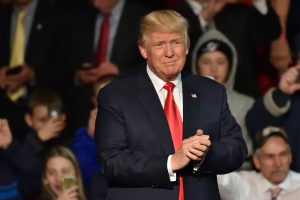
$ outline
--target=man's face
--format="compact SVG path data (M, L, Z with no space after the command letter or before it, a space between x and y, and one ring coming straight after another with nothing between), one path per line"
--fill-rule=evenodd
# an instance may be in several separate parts
M35 130L38 131L42 128L44 127L48 120L49 119L48 114L48 108L46 106L42 105L39 105L35 107L34 108L31 115L27 114L27 121L26 119L27 124Z
M174 80L182 70L184 66L188 50L184 42L184 36L182 33L172 32L152 32L145 36L143 44L139 46L142 56L146 59L149 66L154 73L160 78L165 81Z
M290 166L292 159L291 153L288 144L281 137L277 136L278 137L273 137L269 138L267 142L262 146L258 153L254 155L253 160L255 165L257 169L259 169L263 176L272 183L274 184L278 184L284 181L289 171Z

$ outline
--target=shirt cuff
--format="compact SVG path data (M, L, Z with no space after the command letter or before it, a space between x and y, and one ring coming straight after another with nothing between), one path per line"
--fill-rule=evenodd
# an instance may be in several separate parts
M197 174L200 168L206 157L206 153L202 160L198 161L194 161L193 166L193 174Z
M253 5L262 15L266 15L268 13L268 9L267 5L266 0L258 0L254 2Z
M173 172L171 166L171 161L172 155L169 155L167 161L167 168L169 176L171 182L175 182L176 180L176 173Z
M273 93L275 90L275 88L270 88L265 94L263 97L263 103L266 108L268 111L268 112L272 114L273 116L278 117L286 113L290 108L291 103L289 99L286 104L287 105L285 105L281 107L280 106L276 104L276 100L275 102L273 98Z

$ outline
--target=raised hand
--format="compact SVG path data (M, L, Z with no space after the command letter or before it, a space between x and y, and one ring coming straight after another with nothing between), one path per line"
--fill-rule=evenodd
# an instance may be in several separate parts
M201 130L197 130L196 134L193 136L184 140L178 150L172 155L171 164L172 170L175 171L183 168L187 165L188 165L190 161L195 160L202 160L205 156L208 151L211 144L210 140L208 135L204 135L203 131Z
M0 149L5 149L11 144L12 140L12 134L7 120L5 119L0 119Z
M300 90L300 82L297 82L297 80L300 75L300 65L297 65L290 68L285 72L282 74L279 82L279 86L278 86L281 91L289 95L293 94L295 91Z

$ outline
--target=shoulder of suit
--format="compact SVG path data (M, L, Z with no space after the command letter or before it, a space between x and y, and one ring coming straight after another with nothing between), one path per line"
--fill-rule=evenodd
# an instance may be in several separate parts
M183 83L186 84L193 86L199 86L203 85L203 86L220 87L225 87L216 81L210 78L202 76L196 75L190 75L184 78L183 79Z
M137 83L137 77L135 76L131 76L133 77L121 78L120 78L111 82L104 87L105 88L109 89L110 90L126 90L127 88L129 89L136 85Z

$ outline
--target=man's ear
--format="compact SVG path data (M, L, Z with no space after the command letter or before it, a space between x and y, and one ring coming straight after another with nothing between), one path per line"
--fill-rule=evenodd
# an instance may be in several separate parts
M143 46L139 45L139 49L141 54L144 59L147 59L147 54L146 50Z
M32 121L32 116L31 115L27 113L26 115L25 113L24 119L26 123L29 127L32 127L33 122Z

